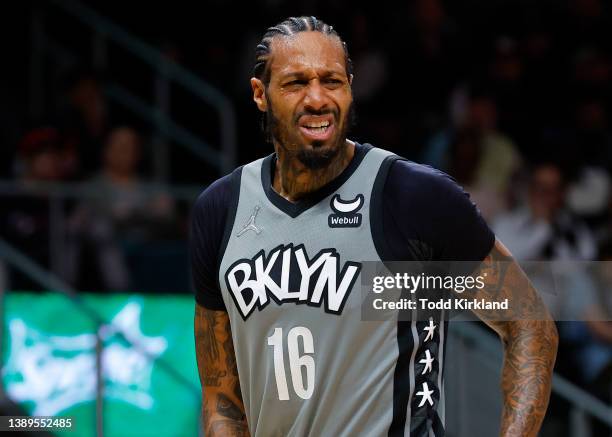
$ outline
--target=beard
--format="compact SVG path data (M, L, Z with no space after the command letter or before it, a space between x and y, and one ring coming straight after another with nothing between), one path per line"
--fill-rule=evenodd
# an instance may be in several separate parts
M305 167L311 170L318 170L326 167L343 151L346 146L346 140L349 130L353 127L355 120L355 114L354 103L351 103L343 119L339 120L338 112L332 111L308 112L309 115L321 115L329 113L334 114L334 121L339 129L329 145L326 146L324 142L315 140L310 143L310 147L302 142L298 133L297 128L292 129L293 126L297 126L297 122L303 113L298 114L292 122L292 126L285 124L283 125L275 115L270 101L268 100L267 110L265 115L264 128L267 140L273 143L278 143L279 145L289 157L297 158Z

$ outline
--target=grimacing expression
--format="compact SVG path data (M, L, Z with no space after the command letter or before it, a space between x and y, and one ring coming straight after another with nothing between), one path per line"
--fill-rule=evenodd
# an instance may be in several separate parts
M298 33L289 37L279 36L273 40L271 49L270 70L270 80L267 86L258 79L251 79L255 101L259 109L267 114L268 128L275 143L284 149L288 155L297 157L305 166L315 169L325 167L339 152L345 146L346 136L352 114L352 104L351 77L347 76L344 51L339 38L312 31Z

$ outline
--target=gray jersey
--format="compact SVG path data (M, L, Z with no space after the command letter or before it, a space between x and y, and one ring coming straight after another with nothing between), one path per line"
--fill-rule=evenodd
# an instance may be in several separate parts
M366 322L361 320L361 262L381 260L376 234L376 191L380 191L390 164L396 157L388 152L365 145L358 148L354 159L340 176L306 202L291 204L271 189L274 155L255 161L237 170L233 176L236 182L235 201L229 214L220 254L219 279L221 294L230 318L240 383L251 436L325 436L444 435L441 363L443 359L444 327L438 322Z

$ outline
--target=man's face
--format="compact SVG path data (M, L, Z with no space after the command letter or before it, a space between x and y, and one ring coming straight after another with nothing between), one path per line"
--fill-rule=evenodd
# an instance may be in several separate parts
M544 165L535 170L532 179L529 192L530 205L534 216L548 221L552 221L557 213L563 206L565 199L565 195L561 171L557 167L550 165Z
M257 79L251 79L255 100L259 109L267 113L268 128L275 143L284 149L288 155L296 157L308 168L322 168L329 164L345 144L352 104L351 79L347 76L344 51L340 41L334 37L327 36L319 32L301 32L290 37L278 37L273 40L271 49L270 72L270 81L267 87Z
M138 163L140 158L140 141L137 133L133 130L129 128L116 128L110 135L105 148L105 164L106 168L114 173L118 173L124 175L134 175L137 170Z

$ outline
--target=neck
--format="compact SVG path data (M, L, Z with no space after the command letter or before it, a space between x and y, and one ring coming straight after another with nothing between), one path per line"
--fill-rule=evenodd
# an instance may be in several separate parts
M346 144L330 164L324 168L312 170L308 168L294 156L289 154L281 147L275 144L275 150L278 158L274 173L274 177L272 185L274 190L289 201L296 201L305 196L319 189L337 177L348 165L352 159L355 153L355 145L352 141L346 140Z

